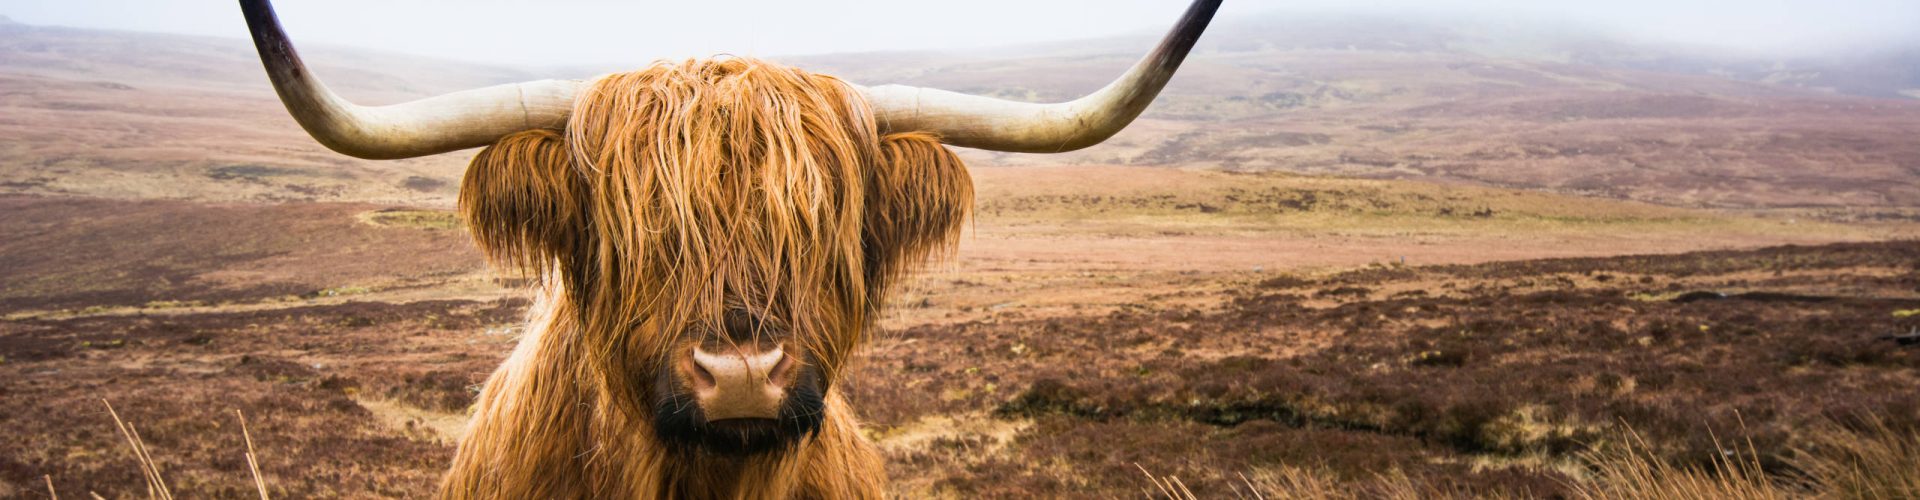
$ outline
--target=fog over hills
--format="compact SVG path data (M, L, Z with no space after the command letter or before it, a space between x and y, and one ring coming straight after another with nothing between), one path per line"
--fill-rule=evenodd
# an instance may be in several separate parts
M1920 58L1915 50L1893 48L1838 57L1770 59L1624 41L1579 28L1329 14L1222 20L1144 119L1105 145L1059 156L964 152L977 166L1087 164L1220 168L1458 182L1543 189L1688 206L1741 207L1920 206L1920 146L1910 139L1920 127ZM254 200L368 200L446 204L470 152L399 162L366 162L332 154L306 138L274 99L252 50L245 40L7 24L0 25L0 131L12 140L0 147L0 191L100 196ZM1100 87L1153 44L1153 34L963 51L845 54L780 58L789 63L867 84L906 83L1023 100L1063 100ZM301 45L317 74L348 98L372 105L490 84L539 78L580 77L635 67L518 68L454 62L318 44Z

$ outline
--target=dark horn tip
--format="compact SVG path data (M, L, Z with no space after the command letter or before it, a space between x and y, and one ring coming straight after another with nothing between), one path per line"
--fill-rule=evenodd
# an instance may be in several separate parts
M263 20L269 23L274 22L274 12L271 3L267 0L239 0L239 5L243 12L250 27L256 31Z

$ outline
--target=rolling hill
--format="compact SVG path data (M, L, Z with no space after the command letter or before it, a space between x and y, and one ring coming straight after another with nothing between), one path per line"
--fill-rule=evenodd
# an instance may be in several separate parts
M1216 168L1461 183L1546 190L1684 206L1734 208L1837 207L1895 210L1920 205L1920 100L1899 98L1912 58L1777 63L1731 60L1613 42L1595 36L1357 17L1263 18L1224 21L1142 121L1103 146L1058 156L965 152L976 165L1112 165ZM276 201L319 200L448 204L467 153L396 162L366 162L330 153L307 139L277 105L245 40L32 26L0 23L0 87L0 192L143 198ZM1151 43L1149 37L1117 37L954 53L891 53L790 57L789 62L866 83L906 83L1026 100L1063 99L1100 86ZM317 71L349 98L378 104L481 85L543 77L577 77L620 68L576 68L545 71L458 63L355 49L315 46L306 50Z

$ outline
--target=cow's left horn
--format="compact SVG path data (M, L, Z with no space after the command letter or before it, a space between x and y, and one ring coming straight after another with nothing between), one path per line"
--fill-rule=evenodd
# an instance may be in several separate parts
M279 96L298 123L318 141L336 152L367 159L392 159L416 157L487 145L502 137L525 130L564 128L582 82L567 80L544 80L474 89L388 106L358 106L339 97L308 72L280 25L268 0L239 0L252 36L267 72Z
M893 132L924 131L937 133L945 144L990 150L1037 153L1054 153L1074 150L1097 144L1117 133L1146 109L1175 72L1211 20L1223 0L1196 0L1157 48L1118 79L1094 93L1072 101L1053 104L1024 103L963 94L934 89L892 85L863 88L882 129Z

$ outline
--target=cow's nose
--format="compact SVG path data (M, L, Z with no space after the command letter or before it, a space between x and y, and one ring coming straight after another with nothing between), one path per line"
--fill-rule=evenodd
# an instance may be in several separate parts
M777 419L793 362L777 344L763 351L748 345L728 346L717 352L710 352L695 346L692 355L692 377L691 384L695 397L708 421L735 419Z

